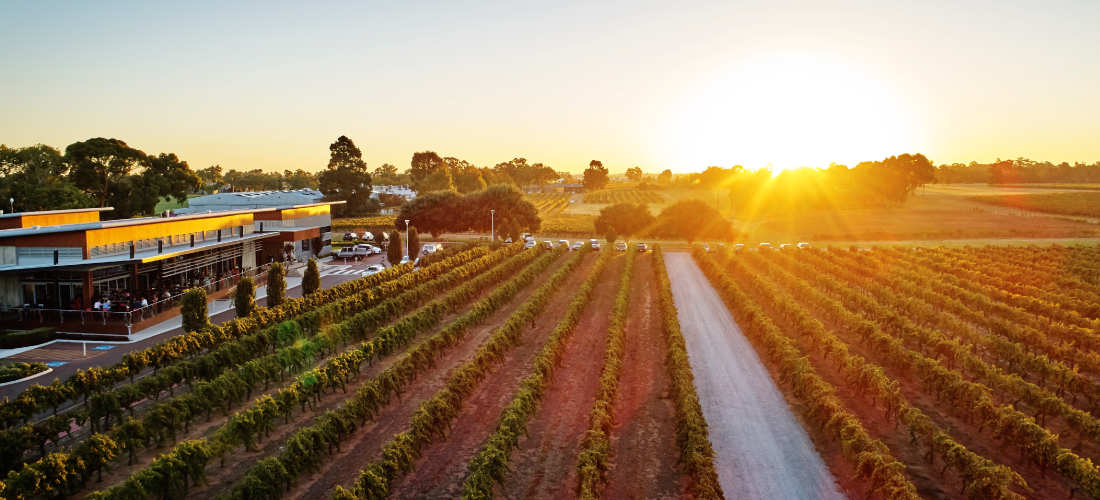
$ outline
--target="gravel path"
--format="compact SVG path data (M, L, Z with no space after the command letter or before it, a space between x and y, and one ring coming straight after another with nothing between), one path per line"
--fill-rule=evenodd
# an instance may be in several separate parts
M793 414L755 350L743 334L719 296L688 253L666 253L669 277L702 408L716 455L715 465L722 488L728 498L749 499L844 499L844 495L805 431Z

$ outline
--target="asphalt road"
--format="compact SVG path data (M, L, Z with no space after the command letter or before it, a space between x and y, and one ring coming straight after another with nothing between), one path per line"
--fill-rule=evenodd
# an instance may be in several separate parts
M720 297L688 253L669 253L665 257L675 302L703 412L716 456L715 466L721 486L727 497L742 499L844 499L844 495L805 431L793 414L755 350L743 334Z

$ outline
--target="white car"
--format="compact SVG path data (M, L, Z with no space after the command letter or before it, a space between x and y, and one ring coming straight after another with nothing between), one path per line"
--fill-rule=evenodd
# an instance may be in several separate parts
M580 250L583 246L583 242L582 241L578 241L572 244L571 250L574 251Z
M369 232L365 232L362 236L362 239L366 241L373 241L374 239L373 235Z
M701 245L704 251L709 253L710 251L710 250L709 246L705 243L701 243Z
M369 256L373 254L373 246L366 244L356 244L355 247L355 255L358 257L365 257Z
M428 243L423 245L422 255L426 255L437 252L437 245L433 243Z
M399 265L403 265L410 262L411 261L409 257L410 256L405 255L407 256L403 256L399 264Z
M346 246L348 247L343 247L337 251L336 256L338 258L344 259L348 258L355 259L355 249L351 246Z
M805 242L801 242L797 244L797 248L802 249L810 249L811 247L809 243Z
M529 249L534 248L536 243L535 242L534 240L528 240L525 244L525 249Z
M570 244L568 240L566 240L562 239L564 240L559 240L558 246L562 246L566 248L569 248Z
M601 250L600 244L598 239L590 239L590 244L593 249L597 251Z
M544 241L543 244L543 248L547 250L551 250L554 248L554 244L550 241Z
M372 246L372 250L373 254L380 254L383 252L382 248L376 246Z
M759 250L772 250L772 246L768 243L760 243L759 248Z
M637 246L637 251L641 253L645 253L648 249L647 244L643 243L638 243Z
M625 241L621 241L617 243L616 242L615 248L616 250L621 251L626 251L627 249L627 245Z
M781 244L780 246L780 250L786 250L791 248L791 245L789 244Z
M734 248L737 251L743 250L744 248L744 244L736 244Z
M384 271L383 266L379 265L371 265L366 268L363 273L363 276L368 276L380 272Z

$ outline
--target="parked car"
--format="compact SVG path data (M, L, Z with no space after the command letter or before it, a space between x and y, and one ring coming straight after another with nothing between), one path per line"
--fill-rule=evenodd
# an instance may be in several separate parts
M410 262L410 260L409 256L405 255L407 256L403 256L399 264L400 265L402 265Z
M583 246L583 242L581 241L577 241L575 242L574 242L571 248L572 251L576 251L581 249Z
M374 238L371 232L366 232L362 234L362 239L366 241L374 241Z
M374 254L381 254L383 251L383 249L377 246L372 246L372 250Z
M346 241L353 241L359 239L356 233L352 233L350 232L344 234L343 239Z
M744 249L744 244L737 244L734 246L734 250L739 251Z
M564 240L559 240L559 241L558 245L561 246L568 248L570 245L569 241L562 239Z
M525 245L525 249L530 249L535 247L535 241L532 239L530 239L526 241Z
M373 254L373 247L368 244L356 244L355 247L355 255L358 257L367 257Z
M554 244L550 241L544 241L543 244L543 248L547 250L551 250L554 248Z
M724 253L727 249L725 244L717 244L715 250L719 253Z
M347 258L354 259L355 257L355 250L353 246L347 246L339 249L336 254L336 258L347 259Z
M768 243L760 243L759 248L759 250L772 250L772 246Z
M781 244L780 246L780 250L787 250L791 248L791 245L789 244Z
M644 243L638 243L637 246L637 251L641 253L644 253L648 251L648 246Z
M805 242L801 242L796 245L800 249L810 249L811 247L809 243Z
M701 246L705 252L710 252L710 250L709 246L705 243L701 243Z
M371 265L366 268L363 274L365 276L367 276L383 271L384 267L380 265Z
M598 239L591 239L590 242L591 247L596 251L600 251L601 249L600 244Z
M616 243L615 248L616 250L621 251L626 251L627 249L627 245L625 241L621 241Z
M422 255L426 255L437 252L437 245L433 243L428 243L423 245Z
M505 240L506 245L507 244L509 244L513 243L512 237L511 239L510 237Z

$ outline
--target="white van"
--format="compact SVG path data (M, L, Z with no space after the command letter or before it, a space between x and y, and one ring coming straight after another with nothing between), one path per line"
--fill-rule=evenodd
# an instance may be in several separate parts
M426 255L437 252L437 245L433 243L427 243L423 245L423 249L422 254Z
M590 242L591 247L596 251L600 251L601 250L600 246L599 241L598 239L591 239Z

